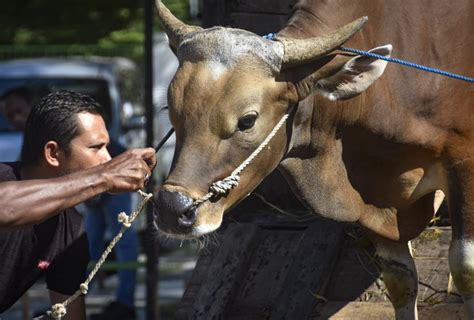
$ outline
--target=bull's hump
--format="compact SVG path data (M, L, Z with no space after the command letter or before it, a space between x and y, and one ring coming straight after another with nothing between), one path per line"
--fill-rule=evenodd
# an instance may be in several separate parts
M178 49L178 59L181 61L207 61L221 64L228 68L232 67L245 56L257 58L270 68L272 72L278 73L280 71L284 53L284 49L281 43L267 40L253 33L244 30L219 27L215 27L197 32L191 34L183 40Z

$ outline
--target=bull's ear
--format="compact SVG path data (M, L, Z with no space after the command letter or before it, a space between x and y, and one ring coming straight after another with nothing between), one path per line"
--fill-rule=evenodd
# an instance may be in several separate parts
M365 56L357 56L346 62L340 70L331 76L322 79L316 82L316 91L329 99L333 101L337 100L348 99L357 95L364 91L382 75L388 62L380 59L372 58ZM371 49L369 52L388 57L390 57L392 50L392 46L391 44Z

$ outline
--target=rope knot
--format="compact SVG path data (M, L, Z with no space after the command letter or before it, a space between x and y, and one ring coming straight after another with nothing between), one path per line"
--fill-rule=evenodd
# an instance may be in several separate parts
M51 316L55 319L60 319L66 315L67 311L66 312L66 308L63 303L59 303L52 306Z
M80 283L80 289L79 289L82 294L85 295L88 293L88 285L86 283L82 283L81 285Z
M129 228L131 225L130 217L124 212L120 212L117 218L119 220L117 221L121 223L127 228Z
M241 178L237 175L231 175L220 181L215 182L209 187L210 191L214 193L214 195L222 194L226 194L229 191L238 186L240 179Z

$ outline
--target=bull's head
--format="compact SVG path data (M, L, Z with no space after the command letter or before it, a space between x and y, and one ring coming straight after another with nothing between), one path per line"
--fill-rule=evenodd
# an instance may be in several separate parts
M176 150L170 174L156 197L157 223L161 230L173 236L184 238L197 237L215 230L220 226L224 212L248 195L279 163L287 151L292 124L281 128L271 142L242 173L238 187L223 196L214 197L196 207L192 203L207 193L211 184L228 176L261 143L284 114L290 112L293 106L317 89L332 100L348 98L361 92L383 73L386 63L361 57L347 58L341 63L328 63L336 55L329 55L363 26L367 19L361 18L323 37L307 39L291 39L277 36L276 41L267 40L253 33L237 29L217 27L206 29L186 25L180 21L158 0L157 5L160 21L169 38L171 48L177 54L180 64L168 92L170 119L176 131ZM389 55L391 48L387 46L374 49L380 54ZM301 71L290 72L296 68Z

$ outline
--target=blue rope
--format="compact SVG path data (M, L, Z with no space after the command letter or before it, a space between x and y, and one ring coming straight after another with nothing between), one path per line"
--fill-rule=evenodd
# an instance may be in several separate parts
M433 73L472 83L474 83L474 78L472 78L448 72L442 70L421 65L407 61L399 59L388 57L383 56L369 52L352 48L340 47L340 50L357 54L367 56L373 58L384 60L390 62L397 63L406 66L424 71Z
M340 47L340 50L366 56L369 57L384 60L390 62L397 63L409 67L449 77L460 80L466 81L474 84L474 78L464 76L460 75L434 68L432 68L396 58L387 57L362 50L344 47ZM276 36L276 33L270 33L262 37L268 40L275 40Z

